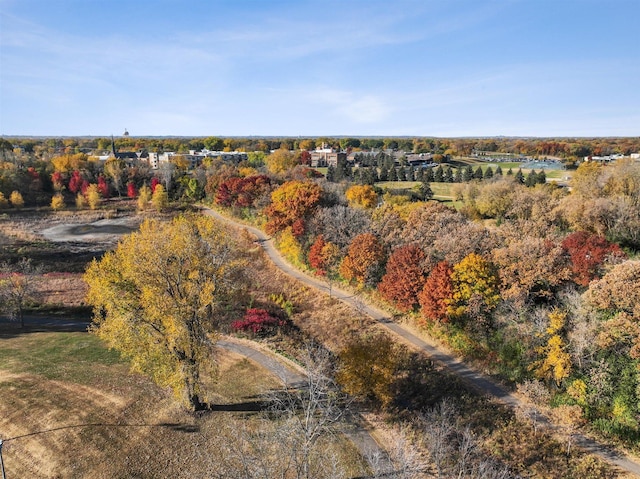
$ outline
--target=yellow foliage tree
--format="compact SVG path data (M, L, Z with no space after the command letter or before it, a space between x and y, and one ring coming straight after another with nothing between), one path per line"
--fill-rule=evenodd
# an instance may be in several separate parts
M358 338L349 343L339 354L339 365L336 377L345 392L356 397L377 401L387 407L393 401L393 385L398 377L402 362L407 350L402 346L395 344L391 338L384 334L377 334Z
M266 160L267 169L274 174L281 174L293 168L298 164L298 160L295 154L287 148L280 148L268 156L267 156Z
M20 192L14 190L10 195L9 200L13 207L17 208L18 209L22 208L24 205L24 200Z
M56 211L64 208L65 206L65 202L63 197L62 194L58 193L53 196L51 202L51 208Z
M495 308L500 301L499 282L498 277L492 264L481 256L475 253L471 253L454 266L451 277L453 289L453 293L448 310L448 314L455 319L466 315L479 316L489 312Z
M95 310L91 331L131 361L133 370L148 374L158 385L171 387L194 410L206 409L206 393L202 382L215 374L215 363L212 349L217 335L211 326L220 306L228 301L239 284L239 275L242 265L237 248L221 225L212 218L196 215L178 217L169 223L153 220L146 220L137 232L123 238L115 250L105 254L101 260L92 262L84 277L89 287L87 299Z
M79 154L64 155L52 158L51 161L55 171L63 173L67 173L75 170L79 170L85 168L87 164L88 156L83 153L77 153Z
M87 187L86 194L85 192L87 202L91 210L95 210L99 205L101 200L101 196L97 184L91 184Z
M570 354L566 350L567 346L561 335L565 326L566 318L566 313L555 310L549 314L550 325L547 329L548 338L546 345L536 349L541 359L533 364L535 376L539 379L548 380L553 380L558 387L563 380L569 376L572 367Z
M76 197L76 208L78 209L82 209L86 207L87 201L83 194L82 193L78 193Z
M137 206L139 210L144 210L147 206L152 197L152 193L150 188L146 184L141 187L139 191L139 195L137 201Z
M378 196L374 189L369 185L353 185L345 193L346 198L351 206L366 208L372 208L376 206L378 201Z
M288 227L280 233L278 240L278 246L281 253L293 264L297 266L301 265L302 250L301 246L294 235L291 227Z
M152 195L152 199L151 200L153 204L157 211L161 211L167 208L169 204L168 195L163 185L159 184L155 186L155 190Z

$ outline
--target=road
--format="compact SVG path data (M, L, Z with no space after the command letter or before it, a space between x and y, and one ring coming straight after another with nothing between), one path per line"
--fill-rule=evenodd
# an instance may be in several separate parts
M523 407L531 410L531 405L525 403L510 393L504 388L488 377L479 372L474 370L435 345L417 336L408 328L392 320L388 314L372 305L366 303L358 296L335 287L331 287L325 282L301 272L286 261L275 247L274 241L259 229L239 222L208 208L204 208L203 213L239 228L244 228L255 236L273 263L284 272L305 284L348 304L356 309L369 316L402 340L428 355L433 360L461 378L469 385L479 392L490 396L513 408ZM640 462L580 434L575 434L573 438L576 444L593 454L625 471L640 477ZM542 414L538 413L539 422L551 426L551 421Z

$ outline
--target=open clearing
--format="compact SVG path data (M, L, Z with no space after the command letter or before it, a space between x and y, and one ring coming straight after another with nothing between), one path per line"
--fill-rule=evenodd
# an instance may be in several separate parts
M255 428L261 419L255 412L255 405L265 391L280 388L280 380L252 361L232 352L220 351L220 380L214 388L214 412L202 415L189 414L178 405L170 392L157 387L144 377L131 373L115 353L106 349L97 338L86 333L33 333L10 336L1 335L0 364L0 435L4 439L3 454L8 478L82 478L169 477L176 478L213 477L230 457L223 457L225 448L238 443L238 431ZM339 440L337 446L347 455L354 452L347 440ZM354 464L353 472L357 473L362 464Z

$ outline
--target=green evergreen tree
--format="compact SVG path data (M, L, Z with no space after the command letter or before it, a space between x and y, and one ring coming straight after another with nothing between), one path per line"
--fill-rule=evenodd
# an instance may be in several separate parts
M489 179L493 178L494 174L493 169L489 166L484 172L484 179Z
M507 176L513 176L513 172L511 168L509 168L509 170L507 172Z
M503 176L503 172L499 164L496 169L495 174L497 176Z
M433 175L434 177L434 182L443 182L444 178L444 174L443 169L441 165L439 165L434 171Z
M412 166L408 166L405 172L407 181L414 181L415 177L415 170Z
M426 182L433 182L434 180L434 171L432 167L427 167L424 171L423 177L423 181Z
M520 168L516 174L515 173L515 178L518 183L523 184L525 183L525 179L521 169Z
M378 180L382 182L383 181L388 181L388 172L387 168L383 165L382 167L381 165L378 175Z
M327 168L326 179L326 180L330 182L334 182L335 180L335 168L331 165Z
M470 179L473 179L473 170L471 166L472 165L467 165L463 172L463 180L464 182L468 182L472 180Z
M535 170L531 170L527 176L525 180L525 184L527 187L531 187L536 185L538 180L537 174Z
M405 169L404 167L400 167L397 169L397 173L398 181L407 181Z
M453 172L451 167L449 166L448 166L444 169L444 173L443 176L444 182L451 183L453 182Z
M395 167L391 167L393 168L390 168L388 176L388 181L398 181L398 177L396 168Z
M457 183L461 183L463 180L463 173L461 168L459 166L456 170L454 178L454 182Z
M544 169L540 171L537 176L537 183L540 184L545 184L546 182L546 174L544 170Z
M420 167L416 169L415 176L415 181L423 182L424 180L424 169Z
M429 183L423 182L420 185L420 194L424 201L425 200L429 200L433 198L433 192L430 187Z
M473 175L474 180L475 179L482 180L484 175L483 171L481 166L478 166Z

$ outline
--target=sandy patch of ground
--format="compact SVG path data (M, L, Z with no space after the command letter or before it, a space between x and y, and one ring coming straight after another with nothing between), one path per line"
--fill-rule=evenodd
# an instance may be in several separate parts
M138 217L128 216L114 219L102 219L89 223L67 223L53 226L40 231L40 234L49 241L56 242L111 242L116 241L123 235L128 234L134 231L138 228L140 221Z

